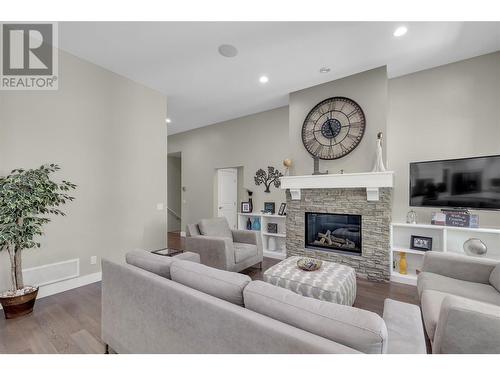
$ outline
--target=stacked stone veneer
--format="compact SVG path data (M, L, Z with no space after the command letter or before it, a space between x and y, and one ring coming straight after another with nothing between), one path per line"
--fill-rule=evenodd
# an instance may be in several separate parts
M289 191L287 190L286 242L287 257L296 255L307 256L351 266L356 270L357 276L371 280L382 281L388 281L390 277L390 231L392 200L392 188L380 188L379 201L367 201L366 188L327 188L325 189L301 189L301 200L292 200ZM305 248L305 212L312 212L362 215L362 254L354 255L342 254L335 252Z

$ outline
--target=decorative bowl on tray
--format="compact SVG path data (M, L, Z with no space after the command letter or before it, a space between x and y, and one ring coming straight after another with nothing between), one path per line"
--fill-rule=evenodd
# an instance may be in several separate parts
M315 259L306 257L298 259L297 261L297 267L305 271L313 271L318 270L321 266L323 261Z

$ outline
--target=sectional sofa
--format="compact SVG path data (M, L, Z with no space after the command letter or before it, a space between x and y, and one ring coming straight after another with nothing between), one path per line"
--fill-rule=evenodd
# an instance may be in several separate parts
M301 296L290 291L261 281L253 281L246 275L212 268L199 263L199 254L184 253L179 257L163 257L140 250L136 250L127 254L126 263L117 263L107 260L102 261L102 340L117 353L351 353L425 353L426 349L419 307L387 299L383 318L373 312Z

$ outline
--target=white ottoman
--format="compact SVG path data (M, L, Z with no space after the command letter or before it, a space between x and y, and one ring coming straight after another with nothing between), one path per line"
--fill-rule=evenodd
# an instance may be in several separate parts
M331 262L323 261L322 265L319 270L313 271L304 271L298 268L296 262L302 257L294 256L284 260L265 271L263 277L264 281L290 290L301 295L335 303L352 306L356 297L356 275L355 270L351 267Z

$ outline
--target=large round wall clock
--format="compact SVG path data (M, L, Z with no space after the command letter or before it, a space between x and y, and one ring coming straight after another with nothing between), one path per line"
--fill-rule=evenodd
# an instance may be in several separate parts
M302 140L305 147L310 154L321 159L328 160L338 159L345 156L355 149L359 144L364 134L366 121L364 114L360 106L352 100L344 97L332 97L317 104L308 114L304 121L302 129Z

